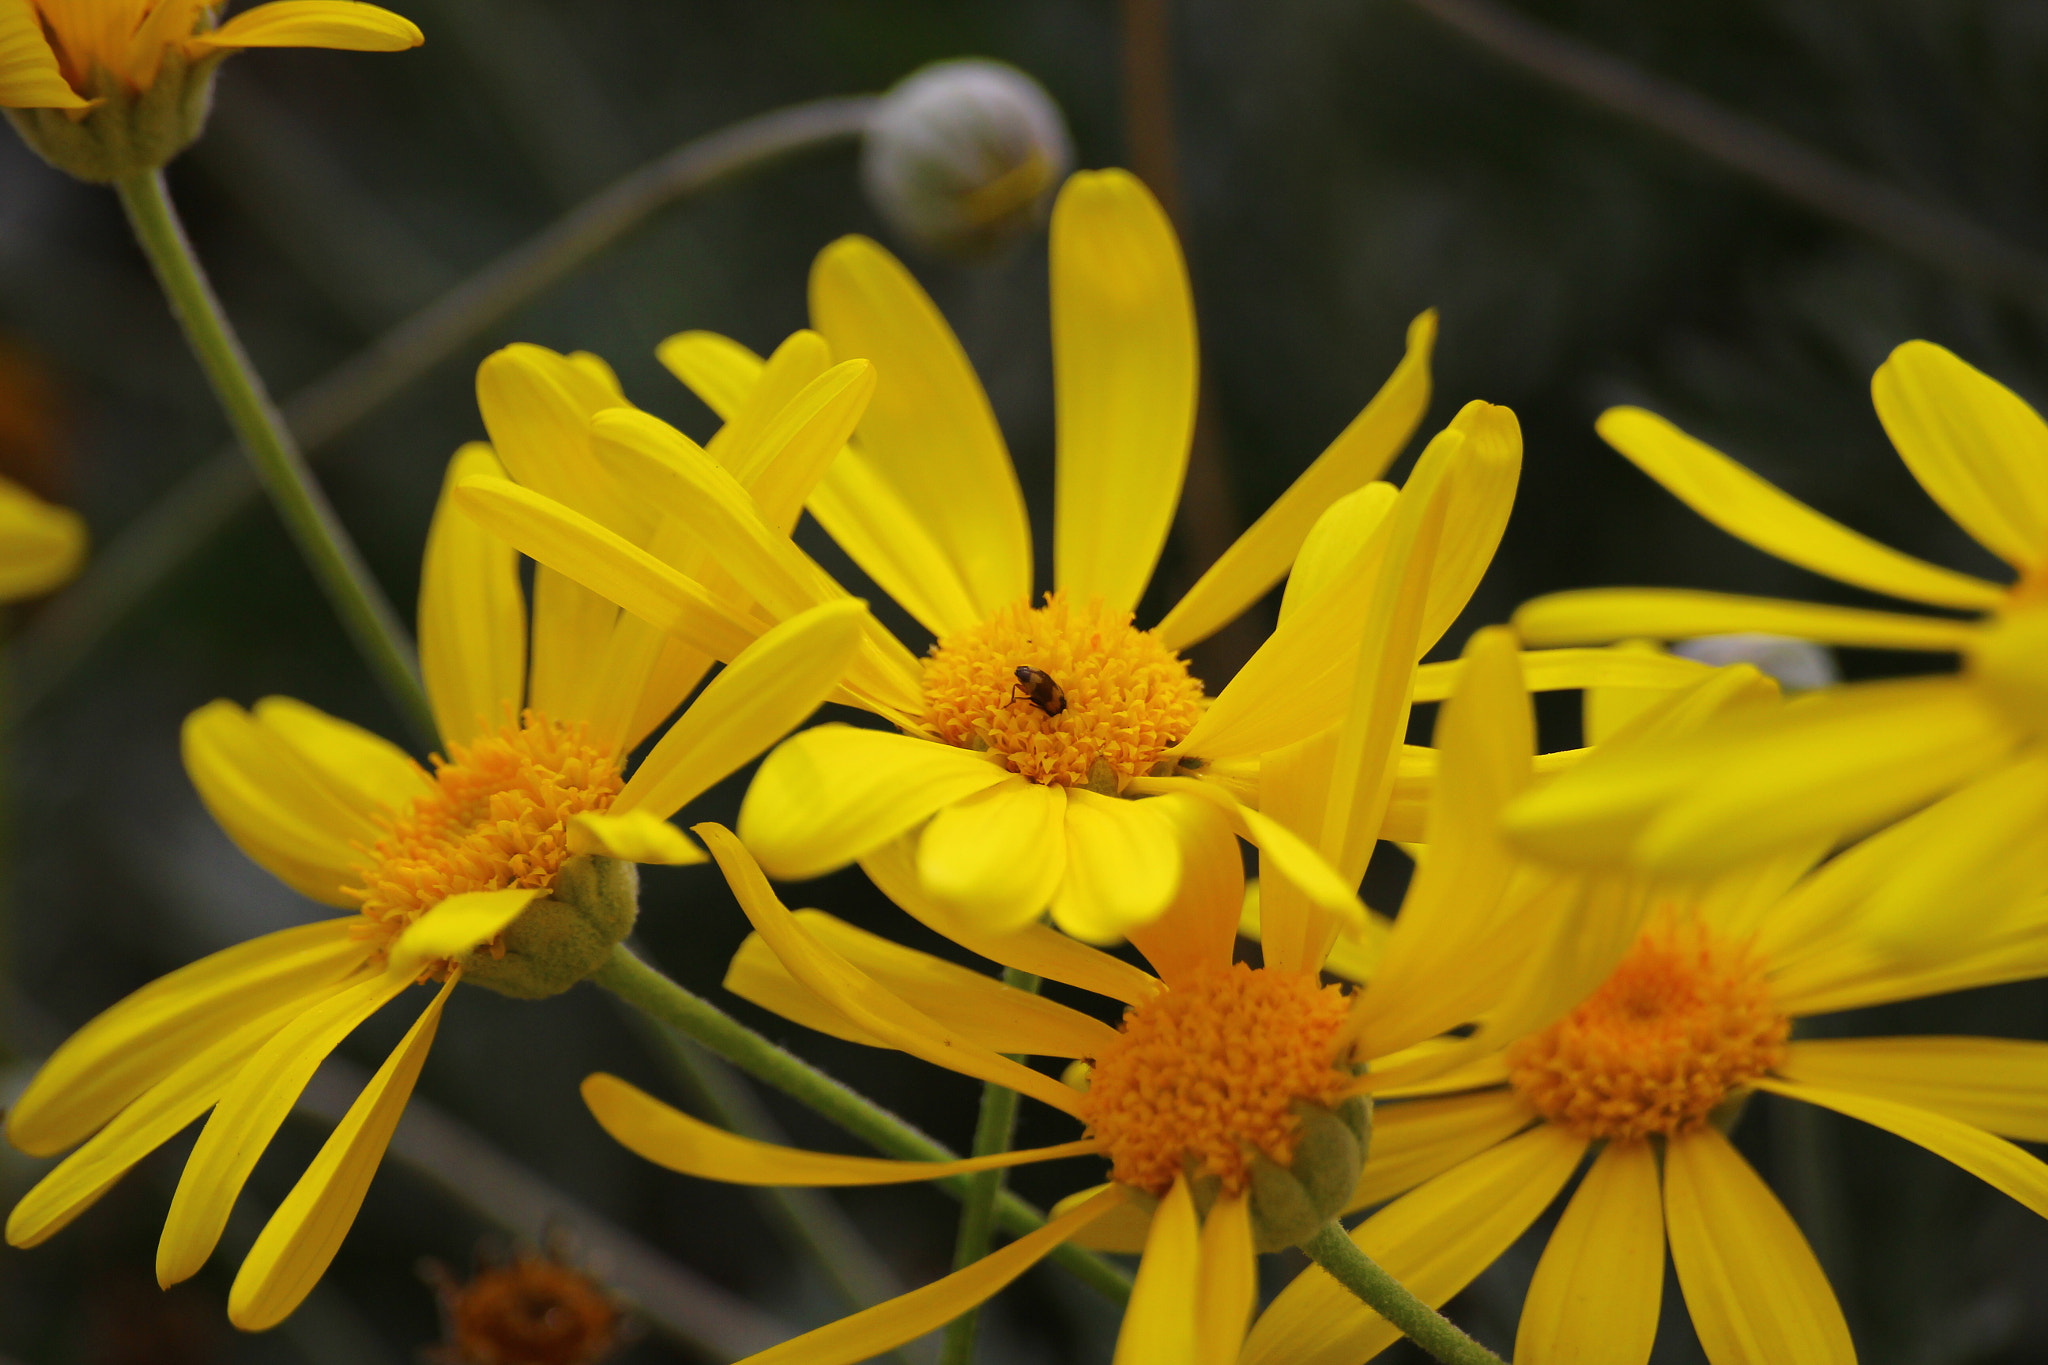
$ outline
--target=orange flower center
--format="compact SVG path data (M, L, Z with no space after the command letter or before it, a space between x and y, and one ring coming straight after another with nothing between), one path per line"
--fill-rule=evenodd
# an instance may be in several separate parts
M1000 610L990 620L940 639L924 665L925 718L948 744L998 753L1010 769L1039 783L1092 787L1111 795L1152 769L1167 749L1185 737L1200 716L1202 685L1156 635L1135 628L1129 613L1110 610L1097 600L1080 607L1056 591L1036 610L1023 601Z
M550 886L568 854L567 825L576 814L608 809L623 785L613 756L589 744L586 725L565 726L529 709L518 724L510 723L466 746L450 745L450 759L435 758L434 789L389 819L386 832L359 866L363 883L349 892L360 899L362 912L387 936L392 936L447 897L462 892Z
M1781 1062L1790 1022L1772 1006L1761 962L1744 944L1721 939L1698 925L1656 927L1646 932L1620 966L1594 994L1561 1021L1510 1046L1507 1056L1512 1084L1549 1120L1582 1137L1624 1141L1654 1134L1672 1136L1698 1129L1728 1097Z
M1245 1189L1255 1151L1285 1167L1294 1159L1297 1101L1334 1108L1353 1076L1335 1065L1334 1046L1349 1007L1339 987L1320 987L1312 978L1237 964L1176 985L1126 1014L1118 1046L1096 1058L1079 1115L1113 1160L1115 1181L1162 1196L1179 1174L1214 1175L1229 1193Z
M464 1284L445 1278L439 1286L447 1339L443 1350L429 1357L444 1365L595 1365L611 1355L619 1345L624 1317L615 1301L587 1275L555 1260L523 1255L512 1264L484 1269Z

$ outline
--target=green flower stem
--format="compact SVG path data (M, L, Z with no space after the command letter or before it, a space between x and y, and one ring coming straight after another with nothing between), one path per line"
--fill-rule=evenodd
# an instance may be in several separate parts
M315 482L294 439L234 333L201 268L170 201L160 171L126 177L114 185L135 234L254 471L358 649L417 738L432 744L435 730L409 635Z
M1398 1328L1435 1359L1447 1365L1505 1365L1500 1358L1420 1300L1363 1252L1337 1221L1332 1220L1300 1247L1339 1283Z
M963 1269L987 1254L994 1224L996 1202L1002 1191L1006 1172L998 1169L967 1176L969 1191L965 1197L956 1242L954 1270ZM1019 1097L1015 1091L991 1082L985 1083L970 1154L977 1157L1009 1151L1013 1141ZM979 1311L976 1307L956 1318L947 1328L939 1365L967 1365L973 1358ZM1036 994L1041 981L1035 976L1006 966L1002 978L1007 985Z
M615 947L610 961L589 979L657 1021L672 1026L762 1082L790 1096L882 1152L901 1160L942 1162L958 1159L957 1154L911 1125L743 1025L712 1004L658 972L622 944ZM1063 1245L1050 1257L1112 1302L1122 1306L1130 1295L1130 1277L1081 1246ZM1017 1236L1044 1226L1045 1214L1008 1191L1001 1191L995 1201L996 1224ZM963 1202L973 1189L971 1176L950 1176L930 1182Z

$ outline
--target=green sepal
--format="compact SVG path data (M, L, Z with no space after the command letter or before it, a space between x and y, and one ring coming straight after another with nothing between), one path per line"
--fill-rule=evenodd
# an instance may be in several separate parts
M583 854L563 863L549 898L534 901L502 935L503 956L494 956L488 947L475 950L463 961L463 980L520 999L545 999L565 992L606 965L614 946L631 934L637 917L638 871L634 862Z
M8 109L4 112L29 147L51 166L89 183L110 183L159 169L195 141L203 129L210 109L214 76L227 51L214 51L189 60L175 45L164 54L156 80L139 93L101 67L94 68L88 93L102 101L78 117L59 109Z
M1296 1103L1297 1129L1293 1161L1284 1167L1262 1153L1253 1152L1250 1167L1250 1210L1256 1249L1271 1252L1302 1243L1343 1212L1354 1192L1369 1148L1371 1135L1371 1100L1359 1095L1346 1100L1333 1109L1306 1103Z

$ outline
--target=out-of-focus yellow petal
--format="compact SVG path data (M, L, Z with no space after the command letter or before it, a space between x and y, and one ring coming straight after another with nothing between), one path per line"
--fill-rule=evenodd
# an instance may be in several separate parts
M1213 1203L1201 1229L1201 1268L1195 1299L1195 1365L1227 1365L1236 1360L1258 1299L1258 1270L1247 1196L1222 1196Z
M6 1115L6 1138L20 1150L38 1156L51 1155L81 1140L160 1080L207 1049L215 1040L294 1000L315 997L344 979L367 959L372 947L349 933L361 916L351 915L272 933L203 958L138 990L79 1029L45 1063Z
M1180 847L1172 821L1162 812L1151 809L1152 800L1124 800L1073 787L1067 794L1065 832L1067 844L1066 874L1051 904L1052 919L1060 928L1088 943L1112 943L1124 937L1132 927L1158 918L1171 903L1180 880Z
M865 856L945 806L1002 782L1019 780L998 765L960 749L905 735L833 724L817 726L790 737L764 759L742 803L738 822L741 837L779 880L816 877Z
M1796 1084L1866 1095L1927 1110L2008 1138L2048 1143L2048 1043L1975 1037L1890 1037L1886 1038L1794 1041L1774 1073Z
M1503 1085L1466 1094L1377 1104L1374 1109L1372 1138L1366 1163L1346 1212L1355 1212L1383 1203L1464 1162L1529 1126L1537 1118L1532 1108L1515 1092Z
M1713 1365L1758 1365L1794 1361L1814 1365L1854 1365L1855 1351L1839 1306L1823 1272L1796 1225L1773 1194L1719 1131L1710 1126L1666 1143L1664 1165L1665 1218L1671 1256L1698 1337Z
M0 602L44 594L69 581L83 562L89 537L84 522L71 510L44 502L13 483L0 478ZM11 104L8 98L8 22L6 12L16 0L0 5L0 107L24 107ZM80 107L85 103L73 95L74 105L39 103L25 107ZM68 94L70 89L58 78L57 85Z
M1155 1205L1127 1198L1122 1204L1090 1225L1072 1239L1074 1244L1091 1249L1135 1256L1142 1253L1149 1235ZM1056 1202L1050 1211L1049 1217L1056 1218L1117 1187L1106 1183L1075 1191Z
M1185 1177L1177 1177L1153 1216L1131 1295L1119 1332L1112 1365L1186 1365L1196 1359L1196 1327L1201 1308L1202 1233Z
M1699 683L1711 671L1709 666L1687 658L1653 650L1559 648L1525 651L1520 655L1524 686L1529 692L1618 687L1662 690ZM1444 700L1453 692L1466 663L1461 659L1421 665L1415 671L1414 702Z
M859 445L879 479L952 564L956 578L968 589L979 619L1030 594L1032 585L1031 540L1021 490L986 396L955 336L922 288L893 256L868 238L845 236L819 253L810 276L811 319L838 359L870 359L879 370L877 390L859 426Z
M502 723L521 706L526 669L526 607L518 576L518 552L455 508L452 494L461 479L474 475L505 477L504 469L488 446L471 442L452 458L429 530L423 562L418 616L421 669L443 742L461 744Z
M187 47L198 51L229 50L256 47L306 47L361 51L399 51L422 45L425 37L414 23L381 7L356 0L275 0L240 13L218 28L187 39Z
M1463 611L1491 563L1510 516L1521 470L1522 440L1518 419L1508 407L1475 400L1464 405L1448 427L1467 436L1451 465L1443 532L1429 571L1428 601L1423 614L1420 642L1424 653L1435 645Z
M46 39L34 0L0 0L0 107L84 109L91 103L76 93L63 78L55 53Z
M1437 331L1437 314L1432 309L1416 317L1408 327L1405 357L1373 399L1302 474L1205 573L1155 629L1171 650L1183 651L1232 620L1285 575L1318 518L1341 497L1378 479L1413 435L1427 407L1431 391L1430 357Z
M256 722L272 735L283 740L297 756L318 773L323 785L359 812L376 819L405 809L412 800L432 790L432 783L422 768L396 745L371 731L339 719L294 698L274 696L263 698L251 709Z
M1995 609L2005 594L2000 586L1930 564L1866 538L1794 499L1732 459L1688 435L1663 418L1637 407L1615 407L1600 415L1595 428L1607 442L1706 520L1771 555L1825 576L1878 593L1937 606L1971 610ZM2041 453L2048 458L2048 440Z
M669 336L656 347L656 358L724 421L732 422L751 397L766 365L759 356L741 343L717 333L695 330Z
M1334 501L1313 523L1289 570L1278 616L1279 622L1286 623L1299 608L1350 571L1359 554L1375 542L1400 494L1397 485L1377 480Z
M998 933L1019 928L1039 918L1067 874L1067 796L1064 787L1021 780L1003 781L941 808L926 826L918 840L918 872L925 890L948 910Z
M1170 818L1180 850L1181 876L1173 901L1159 918L1127 929L1127 935L1161 979L1173 985L1231 963L1239 920L1245 903L1243 864L1236 834L1224 813L1214 805L1182 794L1154 799L1154 809Z
M1347 929L1332 946L1324 961L1323 970L1348 982L1363 984L1369 981L1383 952L1392 921L1378 912L1368 912L1363 930ZM1263 888L1257 881L1248 882L1236 932L1238 936L1263 944Z
M1657 1161L1647 1141L1608 1142L1570 1200L1539 1261L1522 1310L1513 1358L1524 1365L1647 1365L1656 1335L1664 1276L1664 1231Z
M1099 596L1115 610L1134 610L1151 576L1178 504L1195 420L1197 361L1193 303L1178 242L1163 210L1139 179L1122 170L1077 173L1068 180L1056 200L1050 229L1051 307L1057 434L1055 584L1081 601Z
M1877 412L1899 453L1922 486L1965 531L2009 563L2024 570L2048 557L2048 424L2012 391L1940 346L1913 340L1896 348L1872 378L1872 393Z
M1118 1187L1113 1187L1036 1231L938 1281L747 1358L738 1365L853 1365L920 1337L985 1302L1066 1241L1077 1236L1094 1221L1122 1206L1129 1197Z
M310 1292L333 1259L355 1217L416 1082L456 979L452 975L351 1105L314 1160L259 1235L231 1286L228 1307L230 1322L244 1331L262 1331L284 1320Z
M678 827L644 809L619 813L585 813L575 816L569 824L568 844L572 852L597 854L639 863L676 866L699 864L708 858Z
M1929 949L1910 960L1850 929L1825 938L1790 966L1773 966L1770 979L1773 1004L1794 1017L1853 1009L2048 975L2048 916L2039 900L2014 922L1993 926L1962 926L1951 942L1930 944Z
M1577 645L1635 638L1675 641L1711 635L1750 632L1790 636L1820 643L1870 648L1944 652L1966 650L1982 628L1969 621L1684 589L1638 588L1594 588L1555 593L1533 599L1516 610L1511 622L1526 643L1535 646Z

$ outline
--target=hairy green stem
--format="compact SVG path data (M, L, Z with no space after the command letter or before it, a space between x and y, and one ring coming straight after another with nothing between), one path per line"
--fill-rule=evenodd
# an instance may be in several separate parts
M902 1160L944 1162L958 1159L958 1154L856 1092L743 1025L712 1004L657 971L622 944L615 947L610 961L589 979L655 1020L672 1026L762 1082L791 1097L882 1152ZM1052 1253L1051 1259L1119 1306L1128 1300L1131 1284L1129 1276L1088 1250L1068 1244ZM1001 1191L994 1206L997 1225L1018 1236L1045 1224L1044 1213L1008 1191ZM929 1182L964 1201L972 1188L972 1176L955 1176Z
M987 1255L993 1230L997 1200L1003 1188L1006 1171L997 1169L968 1176L969 1190L963 1202L953 1265L957 1272ZM970 1155L981 1157L1008 1151L1013 1142L1019 1095L1010 1089L988 1081L984 1087ZM973 1356L979 1317L978 1306L957 1317L947 1328L939 1365L968 1365ZM1006 966L1002 974L1005 984L1034 994L1039 990L1040 978ZM1022 1063L1026 1058L1012 1057Z
M1339 1223L1333 1220L1301 1245L1301 1249L1338 1282L1399 1329L1436 1360L1448 1365L1504 1365L1504 1361L1412 1294L1359 1248Z
M170 201L161 171L131 175L115 185L131 226L251 466L354 643L416 737L431 745L436 732L410 637L316 483L290 431L237 338L209 284Z

